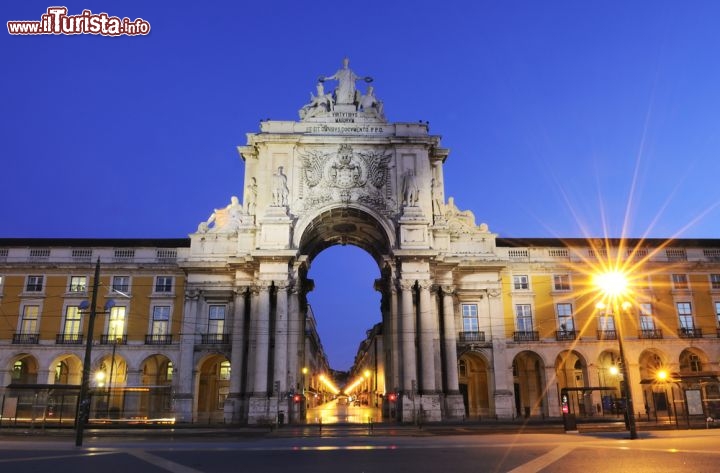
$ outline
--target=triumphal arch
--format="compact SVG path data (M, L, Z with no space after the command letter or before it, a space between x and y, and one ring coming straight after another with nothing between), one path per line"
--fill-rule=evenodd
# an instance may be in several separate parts
M443 167L449 153L425 123L388 122L383 103L375 94L371 78L354 73L346 59L334 75L321 76L309 102L299 110L299 121L261 121L259 133L248 133L246 145L237 147L246 169L241 199L233 196L227 206L216 209L191 237L190 256L181 263L188 275L183 334L182 366L198 366L208 354L198 350L191 335L212 323L212 311L206 310L216 301L231 302L231 313L227 320L232 368L225 410L228 421L255 423L286 407L288 394L299 389L303 352L301 339L305 332L306 295L314 285L306 276L314 257L329 246L352 244L366 250L377 262L381 275L374 287L381 293L386 387L398 393L398 417L408 420L419 409L427 421L462 417L464 410L458 382L454 292L458 284L487 294L488 311L501 313L495 238L484 223L477 226L473 213L459 210L451 198L445 199ZM186 374L180 382L175 398L178 412L192 412L192 393L197 391L197 377ZM495 389L495 412L510 412L512 392ZM496 385L511 387L511 382L496 379ZM502 319L497 321L496 332L503 332Z

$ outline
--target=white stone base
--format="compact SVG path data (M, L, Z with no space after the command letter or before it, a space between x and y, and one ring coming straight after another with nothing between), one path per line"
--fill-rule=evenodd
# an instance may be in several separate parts
M505 420L514 419L513 394L508 391L496 391L494 396L495 406L495 414L498 419Z
M438 422L443 420L441 398L441 394L433 394L415 395L413 400L409 395L405 394L401 397L401 404L402 413L401 422L412 423Z
M193 416L193 400L192 395L176 395L173 402L175 417L177 423L191 423L194 421Z
M465 408L463 400L462 395L458 393L459 394L449 394L445 396L445 415L443 420L450 420L463 419L465 416Z

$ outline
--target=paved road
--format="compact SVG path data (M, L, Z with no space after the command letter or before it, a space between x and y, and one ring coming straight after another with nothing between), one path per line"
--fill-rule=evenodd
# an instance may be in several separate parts
M623 433L574 434L516 433L455 436L425 434L390 436L311 437L295 438L283 437L217 438L201 435L168 440L160 436L136 438L132 436L112 437L86 437L85 447L76 448L70 436L3 437L0 441L0 471L19 473L35 471L52 471L56 473L95 471L102 473L156 472L191 473L258 472L307 473L372 473L376 472L413 473L436 471L467 472L510 472L517 473L546 472L638 472L717 472L720 464L720 430L642 432L640 439L632 441Z

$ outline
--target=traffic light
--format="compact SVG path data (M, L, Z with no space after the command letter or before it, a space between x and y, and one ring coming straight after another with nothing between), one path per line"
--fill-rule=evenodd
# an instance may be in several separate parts
M303 397L299 394L295 394L294 396L293 394L293 402L296 403L296 404L301 402L302 398Z
M396 393L393 392L388 394L388 398L390 402L395 402L397 398L397 397Z

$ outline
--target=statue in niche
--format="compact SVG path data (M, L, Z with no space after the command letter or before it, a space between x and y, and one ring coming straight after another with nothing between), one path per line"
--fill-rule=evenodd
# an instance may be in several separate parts
M404 174L403 185L403 205L410 206L416 206L419 199L419 189L417 185L416 178L414 170L409 170Z
M324 90L323 82L318 82L316 87L317 91L317 96L310 94L311 99L309 103L305 105L300 109L299 114L301 119L309 118L319 114L331 111L334 109L334 104L332 94L326 94Z
M320 77L319 82L323 82L329 80L334 80L338 81L338 85L334 91L334 104L352 104L356 105L359 101L359 93L356 89L356 81L363 80L368 83L374 80L370 77L361 77L355 74L349 67L349 60L347 57L343 59L343 67L337 71L334 75L326 77Z
M433 215L443 216L444 200L442 194L442 186L437 179L433 178L431 182L432 201Z
M243 207L239 202L238 197L232 195L230 204L221 209L215 209L206 222L202 222L198 228L198 233L205 233L209 232L216 233L231 233L238 230L239 226L243 221L244 212Z
M273 187L272 192L273 206L288 206L288 200L289 190L287 184L287 176L283 172L283 168L281 165L272 176L272 181Z
M254 177L250 179L250 183L246 187L243 202L245 212L249 215L255 215L256 210L257 196L257 187L256 180Z
M376 98L374 94L374 88L371 86L369 86L365 95L360 98L358 109L360 111L373 113L379 118L383 118L383 103Z

